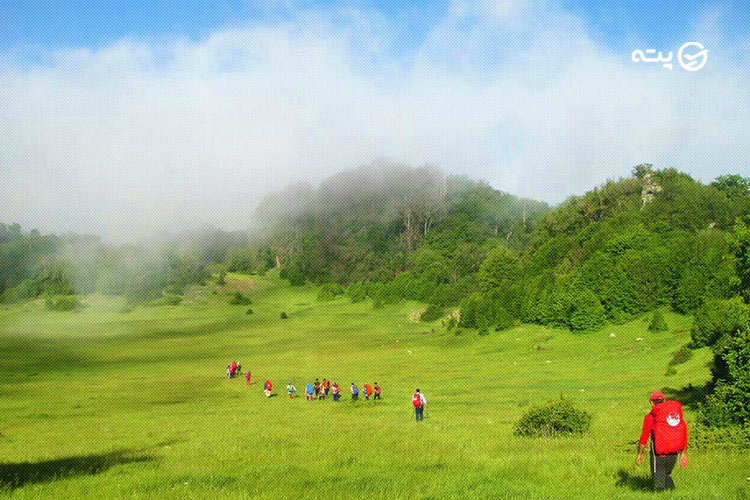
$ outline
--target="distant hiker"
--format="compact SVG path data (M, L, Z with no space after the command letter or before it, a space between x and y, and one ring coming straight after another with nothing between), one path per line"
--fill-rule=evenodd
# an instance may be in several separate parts
M339 387L337 383L333 381L331 388L332 396L334 401L338 402L340 397L339 391Z
M230 370L232 378L235 375L237 367L237 363L238 362L234 361L230 364Z
M375 382L374 387L374 393L373 400L376 400L381 399L381 389L377 382Z
M227 379L230 379L232 375L231 366L232 365L227 365L226 369Z
M322 390L324 391L324 395L327 396L329 392L330 388L330 381L329 381L324 378L322 384Z
M242 369L241 364L237 362L235 372L238 375L242 373Z
M248 370L245 376L246 380L246 386L249 386L250 384L251 376L251 372Z
M423 394L422 395L418 387L412 399L413 405L415 409L416 419L417 422L422 421L424 417L424 409L426 404L426 400Z
M372 387L369 383L365 383L364 386L364 391L366 400L369 400L373 392L373 388Z
M688 463L686 452L688 430L684 418L681 404L677 401L667 401L663 393L657 391L651 394L650 399L652 410L644 418L636 462L640 466L643 460L643 452L650 438L651 443L650 452L650 458L651 472L654 483L654 488L658 491L675 488L671 475L679 454L679 463L681 467L686 467Z
M316 397L319 397L320 391L320 383L318 379L316 378L313 385Z
M267 378L264 385L264 393L268 399L271 397L272 385L271 381Z
M294 393L296 393L296 387L291 383L293 382L289 381L287 387L286 387L289 397L290 400L293 399Z
M307 382L305 391L306 399L306 400L311 401L313 401L314 388L312 384L308 383Z
M359 389L353 382L351 385L350 391L352 396L352 400L354 401L358 400L359 394Z

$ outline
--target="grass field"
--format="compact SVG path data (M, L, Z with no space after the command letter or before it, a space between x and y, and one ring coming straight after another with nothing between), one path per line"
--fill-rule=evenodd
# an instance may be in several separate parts
M19 499L123 498L186 499L341 499L364 498L403 499L615 499L650 498L647 466L635 467L635 444L651 390L666 388L671 394L691 384L698 387L709 379L709 350L699 350L670 377L664 374L674 351L689 340L690 318L667 314L670 333L648 333L646 318L585 335L530 325L484 336L446 332L440 323L415 323L413 311L423 306L414 302L374 309L370 301L353 304L347 299L318 303L314 287L290 288L271 272L265 278L228 275L225 287L210 285L190 290L181 306L141 307L123 314L123 299L94 296L83 299L90 305L80 312L47 312L42 301L0 308L0 497ZM658 498L691 499L750 499L750 458L745 451L692 449L689 467L674 474L678 490ZM586 437L535 439L513 437L513 425L528 406L563 394L594 414L592 430ZM288 400L283 388L291 379L299 390L316 377L338 380L345 395L343 402ZM348 386L379 381L384 400L349 402ZM246 387L243 379L226 380L224 368L234 358L253 371L253 385ZM410 395L420 386L429 401L428 418L415 424ZM249 306L228 306L229 292L239 289L252 298L253 315L244 314ZM273 380L276 397L266 399L261 392L265 376ZM688 425L695 420L695 410L687 410Z

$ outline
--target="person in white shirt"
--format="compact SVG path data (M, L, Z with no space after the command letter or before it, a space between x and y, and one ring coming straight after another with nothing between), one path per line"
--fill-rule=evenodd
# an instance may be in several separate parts
M421 393L418 387L412 399L413 405L415 409L416 419L417 422L422 421L424 417L424 409L426 405L426 400L423 394Z

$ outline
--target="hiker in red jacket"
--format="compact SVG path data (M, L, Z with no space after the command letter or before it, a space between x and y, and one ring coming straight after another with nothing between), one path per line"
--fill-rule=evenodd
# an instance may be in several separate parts
M650 399L652 410L644 418L636 462L640 466L643 460L643 452L649 440L651 441L650 457L651 471L656 491L675 488L671 475L679 454L679 463L681 467L686 467L688 463L686 451L688 432L684 418L681 404L677 401L667 401L663 393L657 391L651 394Z
M272 388L272 384L270 380L266 379L264 386L264 393L267 398L271 398Z

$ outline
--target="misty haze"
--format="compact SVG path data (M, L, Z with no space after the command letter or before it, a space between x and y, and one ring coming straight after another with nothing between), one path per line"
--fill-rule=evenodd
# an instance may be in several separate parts
M61 498L256 499L646 499L665 489L665 498L718 500L750 498L750 168L749 5L728 1L653 3L579 0L382 1L60 2L0 2L0 500Z

